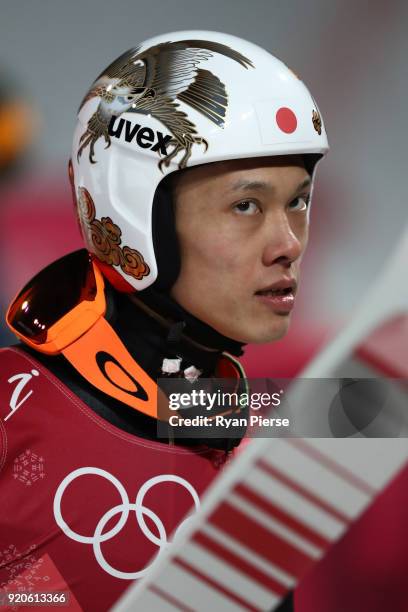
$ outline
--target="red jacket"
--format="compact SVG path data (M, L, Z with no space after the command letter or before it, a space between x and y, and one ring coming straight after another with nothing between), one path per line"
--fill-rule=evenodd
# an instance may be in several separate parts
M139 438L116 428L98 416L45 368L22 351L13 348L0 350L0 586L1 590L35 592L65 590L71 595L68 610L108 610L133 579L143 576L159 551L164 549L172 533L186 518L187 513L199 504L199 497L217 473L224 454L217 451L192 450Z

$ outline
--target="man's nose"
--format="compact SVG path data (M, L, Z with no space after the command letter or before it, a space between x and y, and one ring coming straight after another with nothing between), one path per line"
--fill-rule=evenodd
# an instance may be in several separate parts
M266 230L266 235L265 246L263 252L263 265L268 266L278 263L288 266L295 261L301 256L303 250L302 241L296 234L291 226L288 218L286 214L282 214L277 218L276 216L270 221Z

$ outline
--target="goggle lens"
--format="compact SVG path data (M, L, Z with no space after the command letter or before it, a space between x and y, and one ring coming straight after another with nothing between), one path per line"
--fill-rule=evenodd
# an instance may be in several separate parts
M95 301L97 290L96 278L88 252L84 248L62 258L51 264L30 281L19 294L9 311L7 318L8 324L22 335L28 338L35 344L42 344L46 342L49 329L83 301Z

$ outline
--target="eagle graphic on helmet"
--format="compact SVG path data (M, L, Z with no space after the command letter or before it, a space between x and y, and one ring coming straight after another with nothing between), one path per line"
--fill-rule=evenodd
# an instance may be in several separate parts
M109 132L109 125L112 119L126 112L130 112L151 115L165 125L173 136L169 143L173 148L159 163L159 168L168 167L171 160L183 151L182 157L178 165L180 170L185 167L190 156L193 144L203 144L206 151L209 143L197 133L195 125L179 107L178 101L182 101L220 127L224 126L228 98L225 86L215 74L198 66L216 53L222 54L241 64L244 68L253 67L252 62L242 54L221 43L201 40L180 40L182 41L160 43L141 52L139 47L129 50L112 63L96 80L80 105L80 111L86 102L95 97L100 97L99 105L89 120L85 131L80 138L77 156L78 160L85 148L89 146L89 161L94 164L94 146L98 139L103 137L109 148L111 142Z

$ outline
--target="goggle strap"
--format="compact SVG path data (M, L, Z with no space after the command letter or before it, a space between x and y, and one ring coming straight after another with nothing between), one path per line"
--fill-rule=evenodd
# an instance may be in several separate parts
M131 407L153 418L157 418L157 385L137 363L130 354L118 336L105 318L101 317L86 333L62 351L65 357L82 376L98 389Z

